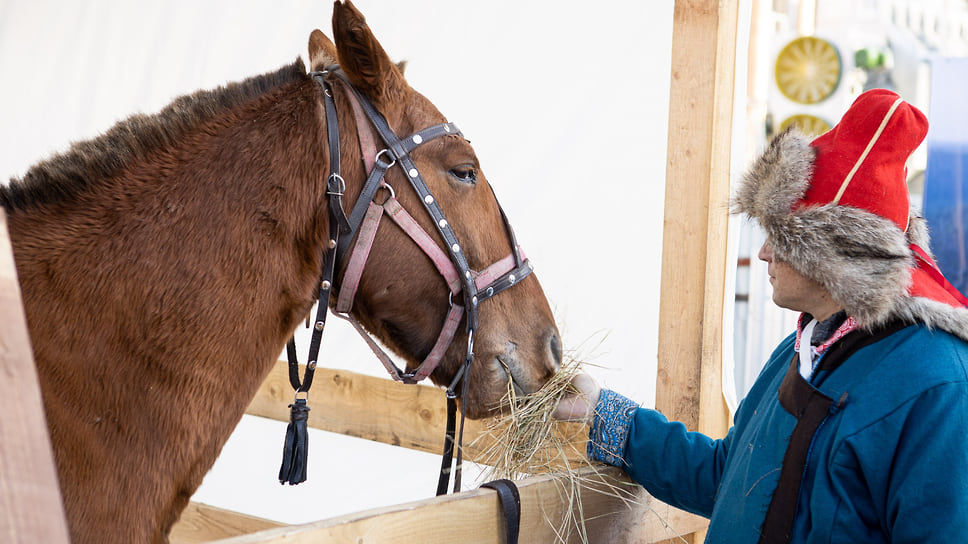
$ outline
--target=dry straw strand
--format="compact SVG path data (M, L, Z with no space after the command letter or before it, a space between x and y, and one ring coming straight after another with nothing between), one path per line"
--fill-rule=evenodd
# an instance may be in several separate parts
M558 542L571 542L574 530L582 543L588 543L588 533L582 498L582 490L609 494L619 498L627 504L638 503L633 485L614 482L598 472L578 448L583 445L587 427L572 423L561 423L553 418L554 409L563 396L575 393L572 381L586 364L569 352L557 373L538 392L520 396L510 379L504 401L504 414L488 422L485 433L475 441L475 445L486 444L478 461L492 467L481 476L487 480L501 478L516 479L542 473L553 474L562 501L568 506L560 520L546 520L554 531Z

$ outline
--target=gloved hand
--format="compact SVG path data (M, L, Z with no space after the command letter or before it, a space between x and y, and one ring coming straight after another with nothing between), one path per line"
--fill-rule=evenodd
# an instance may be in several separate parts
M553 417L560 420L582 422L588 425L593 423L595 409L601 395L601 388L591 376L582 372L573 377L572 385L576 391L564 396L553 413Z

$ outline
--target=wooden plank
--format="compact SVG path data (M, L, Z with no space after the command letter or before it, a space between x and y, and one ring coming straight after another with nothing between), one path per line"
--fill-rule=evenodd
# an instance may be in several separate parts
M656 404L667 416L713 436L723 436L728 426L721 385L722 329L725 283L730 151L738 0L677 0L675 4L671 80L660 305L660 332Z
M288 544L432 542L461 542L465 544L496 544L504 541L504 521L496 493L488 489L479 489L395 506L375 509L308 524L274 529L218 541L217 544ZM580 501L571 502L563 497L563 482L547 474L518 482L521 499L521 542L556 542L556 531L571 529L569 542L580 542L580 535L574 526L561 526L557 520L569 519L570 508L580 504L586 524L585 533L591 543L655 542L695 531L704 525L703 519L662 504L643 494L637 496L638 504L632 506L611 490L613 486L628 486L629 482L621 470L610 467L599 472L588 468L579 488ZM616 520L635 510L641 531L634 541L629 539L628 528L616 524Z
M432 386L403 384L387 378L377 378L348 371L317 367L309 402L311 408L308 425L315 428L437 454L442 452L446 421L446 401L443 389ZM293 395L288 379L287 363L279 360L263 383L247 410L249 414L287 422ZM487 460L483 455L495 443L484 421L467 420L465 427L465 458L487 464ZM585 449L587 429L584 425L560 422L557 426L559 439L571 443L573 452L569 457L569 462L578 462Z
M168 541L172 544L194 544L248 534L272 528L284 526L284 524L199 503L191 502L187 508L183 511L178 521L173 527Z
M713 437L725 436L730 419L722 392L722 325L726 284L729 176L738 0L675 0L674 15L661 283L656 407L668 417ZM703 534L696 534L693 540L701 542Z
M47 542L58 543L69 542L67 527L40 390L7 227L6 212L0 207L0 398L3 404L0 414L0 542L9 543Z

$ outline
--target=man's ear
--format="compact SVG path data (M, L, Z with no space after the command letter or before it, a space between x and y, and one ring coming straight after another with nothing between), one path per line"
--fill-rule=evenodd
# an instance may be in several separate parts
M403 92L407 86L401 71L390 59L367 25L363 16L349 0L337 0L334 5L333 16L333 28L339 63L350 82L377 106L382 111L381 106L392 102L393 97Z
M338 55L336 47L332 41L322 32L318 28L310 34L308 46L310 71L319 71L333 64L336 64Z

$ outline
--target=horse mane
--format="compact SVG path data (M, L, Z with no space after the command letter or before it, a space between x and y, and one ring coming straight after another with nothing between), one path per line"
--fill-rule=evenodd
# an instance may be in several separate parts
M136 161L143 160L154 150L170 146L195 127L250 101L281 85L304 80L307 76L303 61L297 58L295 62L276 71L227 84L211 90L201 90L179 97L155 114L136 114L118 123L103 134L93 139L73 143L68 151L55 155L32 166L21 179L12 178L8 186L0 185L0 205L11 211L15 209L23 210L44 203L63 202L74 198L98 180L109 178Z

